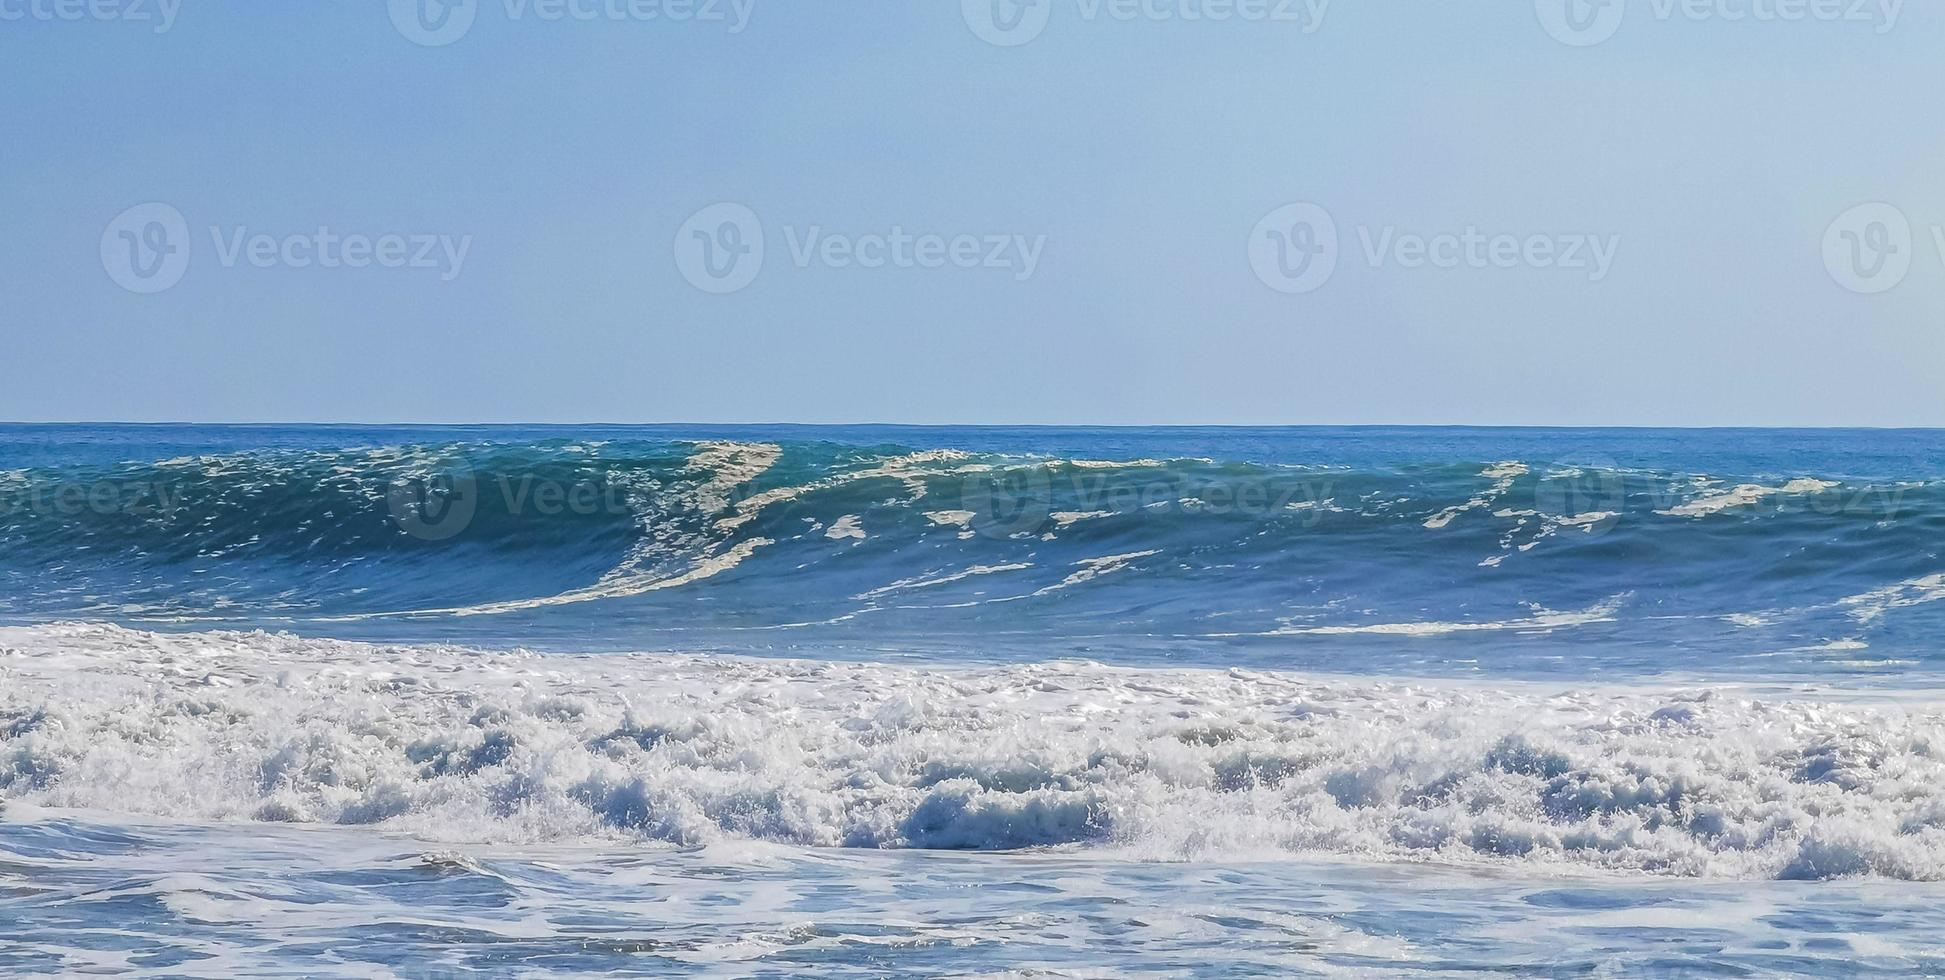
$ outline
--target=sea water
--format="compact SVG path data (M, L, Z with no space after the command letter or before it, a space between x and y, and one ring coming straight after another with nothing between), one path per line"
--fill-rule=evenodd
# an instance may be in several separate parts
M0 442L0 970L178 975L516 975L524 971L757 974L1073 975L1508 972L1615 976L1940 970L1945 868L1945 433L1917 431L1378 429L1020 429L837 427L461 428L6 426Z

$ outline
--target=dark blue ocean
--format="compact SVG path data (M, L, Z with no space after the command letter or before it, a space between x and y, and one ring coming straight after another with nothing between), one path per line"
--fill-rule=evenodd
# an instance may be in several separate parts
M1945 431L1374 428L1009 428L841 426L447 427L0 425L0 803L0 971L497 976L531 968L706 974L1451 973L1618 975L1938 971L1945 854Z
M1945 435L1930 431L1428 429L1424 428L1012 429L868 427L455 428L16 426L0 429L0 619L20 623L82 618L167 629L260 628L356 639L447 641L567 650L679 649L801 656L996 662L1079 656L1114 663L1578 677L1743 674L1875 679L1936 672L1945 604L1935 604L1945 531Z

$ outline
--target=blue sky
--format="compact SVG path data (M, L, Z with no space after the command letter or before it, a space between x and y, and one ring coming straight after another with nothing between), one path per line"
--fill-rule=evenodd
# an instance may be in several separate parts
M1935 102L1945 86L1945 10L1915 0L1633 0L1566 21L1543 0L1483 4L1296 0L1074 0L931 2L492 0L395 21L385 3L249 4L0 0L1 159L0 420L513 422L1322 423L1945 425L1945 134Z

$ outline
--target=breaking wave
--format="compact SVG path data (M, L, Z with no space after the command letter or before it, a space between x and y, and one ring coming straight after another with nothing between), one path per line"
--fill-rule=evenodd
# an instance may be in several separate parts
M1007 660L1070 654L1150 663L1199 645L1234 652L1239 664L1327 668L1347 643L1387 664L1487 662L1481 643L1533 649L1521 671L1540 670L1564 640L1613 652L1607 663L1638 671L1681 649L1685 666L1727 671L1758 657L1762 669L1885 671L1935 659L1927 638L1945 625L1932 535L1945 526L1945 483L1742 470L1727 475L1567 462L1306 457L1125 454L1080 455L816 441L635 438L249 449L129 462L57 460L0 474L0 614L15 623L83 619L181 628L262 627L361 639L425 639L592 649L647 645L767 653L779 647L886 654L948 650Z
M653 841L692 844L751 839L821 847L988 849L1075 847L1105 856L1162 861L1324 854L1388 862L1432 861L1709 878L1945 878L1945 703L1765 694L1735 687L1569 689L1390 682L1223 669L1126 669L1081 662L970 668L655 655L547 655L434 646L383 646L255 632L149 633L101 624L0 628L0 800L178 818L377 826L431 839L474 842Z

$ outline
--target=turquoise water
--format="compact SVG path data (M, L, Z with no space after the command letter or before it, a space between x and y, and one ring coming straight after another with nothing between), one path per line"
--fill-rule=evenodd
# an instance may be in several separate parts
M0 427L0 618L15 622L84 619L163 626L290 629L309 635L569 649L688 649L963 662L1081 656L1116 663L1174 662L1326 670L1630 677L1683 673L1869 677L1934 673L1945 605L1929 604L1945 520L1945 438L1934 432L1386 429L1032 430L874 428L668 429L464 429L57 427ZM1060 583L1104 557L1111 573L1078 590ZM656 587L724 559L735 562L688 587ZM696 463L699 439L745 446ZM1431 644L1411 628L1455 624ZM447 525L412 516L424 500ZM1568 617L1572 628L1520 628Z
M1928 431L1348 429L484 428L0 426L0 906L0 967L51 972L499 975L524 969L702 973L1443 973L1495 969L1540 976L1939 970L1937 881L1945 879L1945 657L1945 434Z

